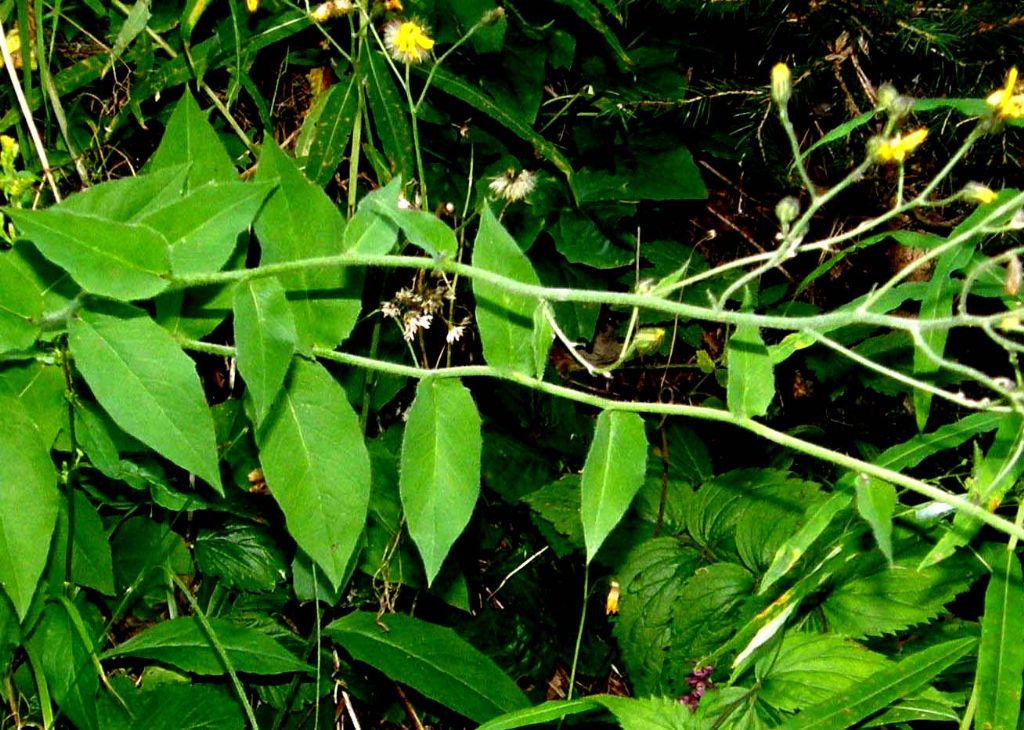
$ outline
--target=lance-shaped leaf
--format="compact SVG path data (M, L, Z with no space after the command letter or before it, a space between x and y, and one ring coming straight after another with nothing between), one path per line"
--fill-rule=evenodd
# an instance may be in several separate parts
M353 74L347 79L335 84L317 100L315 117L311 111L312 125L304 125L299 143L300 148L307 150L306 176L320 187L324 187L330 181L343 157L352 133L358 109L359 88L357 75Z
M27 348L32 345L40 332L37 323L43 312L43 293L34 273L22 253L23 245L12 250L0 252L0 290L3 294L0 303L0 353Z
M140 310L126 307L117 311L121 316L85 310L69 324L69 344L76 366L92 390L99 403L122 429L182 468L194 473L222 494L213 421L193 362L180 348L169 333L154 322Z
M1024 583L1019 559L1013 551L1006 550L992 566L993 570L985 596L975 689L978 704L974 727L1012 730L1018 727L1022 693L1022 673L1024 669L1024 624L1020 621L1024 611Z
M897 500L895 487L889 483L862 473L854 480L858 513L870 526L877 545L891 566L893 562L892 529L892 519Z
M167 663L189 672L204 675L225 675L226 670L211 638L195 617L183 617L159 623L105 653L104 657L140 657ZM227 619L210 617L208 621L216 639L236 671L254 674L279 674L312 671L309 667L268 635L256 629L236 624Z
M645 479L648 447L642 418L636 413L606 410L599 415L593 440L584 465L581 480L581 512L588 562L593 559L604 540L622 518Z
M331 623L324 632L356 659L371 665L395 681L408 685L422 694L479 723L484 722L501 714L528 707L529 701L515 683L493 661L462 638L451 629L399 614L389 615L381 619L386 629L381 627L373 613L357 611Z
M775 394L774 374L770 355L756 327L740 325L728 340L727 349L728 377L727 400L729 411L742 418L756 417L765 415Z
M257 435L261 463L268 487L284 513L288 531L296 542L323 570L334 587L339 587L363 529L368 507L370 490L370 462L358 420L341 387L320 364L300 359L294 359L285 390Z
M420 382L405 427L401 457L400 494L410 533L423 560L428 583L432 583L451 547L468 523L479 495L482 445L480 417L470 392L456 379L426 378Z
M534 315L538 301L533 297L511 292L499 285L478 278L473 280L473 290L476 303L476 318L486 360L491 366L513 369L523 373L534 373L536 368L534 337ZM531 264L516 242L497 220L489 208L484 207L471 261L473 266L506 276L511 279L530 284L539 284L539 279Z
M230 156L191 93L186 87L167 124L166 130L158 148L147 164L146 170L160 170L179 165L190 165L185 190L192 190L209 182L224 182L236 179L237 174Z
M0 565L0 583L12 602L20 618L26 615L38 582L44 570L60 503L56 472L47 446L22 404L13 397L0 396L0 410L4 415L4 427L0 431Z
M234 292L234 329L237 348L237 367L244 379L255 408L257 427L263 422L286 377L297 340L295 323L282 286L274 278L261 278L242 282Z
M167 288L170 265L168 241L161 232L146 225L124 223L97 216L83 214L58 206L43 210L6 209L6 213L15 223L22 237L31 241L44 257L66 270L78 285L90 293L125 301L152 297Z

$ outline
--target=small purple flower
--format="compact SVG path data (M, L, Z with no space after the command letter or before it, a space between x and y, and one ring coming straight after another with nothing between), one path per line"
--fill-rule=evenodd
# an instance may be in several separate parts
M690 692L679 697L677 701L689 708L692 712L696 712L700 699L709 689L713 689L713 684L709 677L714 672L714 667L709 665L704 667L695 667L690 676L686 678L686 683L692 688Z

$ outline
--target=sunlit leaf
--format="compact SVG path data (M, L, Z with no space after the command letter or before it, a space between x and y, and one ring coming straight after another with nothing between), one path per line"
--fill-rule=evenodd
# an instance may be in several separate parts
M756 327L738 326L727 342L728 379L727 398L729 410L735 415L742 418L756 417L765 415L775 395L774 373L770 356Z
M975 688L977 702L975 726L980 728L1007 729L1017 728L1021 709L1022 681L1024 670L1024 624L1020 621L1024 613L1024 583L1019 559L1015 552L1006 549L992 568L992 574L985 595Z

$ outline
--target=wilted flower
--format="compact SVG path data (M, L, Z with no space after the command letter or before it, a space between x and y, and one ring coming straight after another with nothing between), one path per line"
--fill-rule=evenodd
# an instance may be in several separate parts
M406 341L411 341L420 329L429 329L433 320L433 316L429 314L425 314L407 313L404 320L403 337Z
M973 182L968 182L960 193L964 199L979 204L987 204L993 202L997 197L997 193L981 183Z
M901 163L905 160L906 156L915 149L926 139L928 132L927 128L922 128L905 135L899 133L888 139L874 138L870 144L871 154L878 161L884 163L892 162Z
M450 345L460 340L464 334L465 327L461 325L453 325L455 326L450 326L445 338L448 345Z
M311 19L317 23L322 23L332 18L342 16L351 12L355 7L351 0L330 0L332 1L322 3L313 9L310 15Z
M536 185L536 178L534 173L524 169L517 174L513 168L508 168L505 173L492 179L488 187L496 196L510 202L522 200L528 196L534 189Z
M616 581L612 580L610 584L609 590L606 601L606 615L611 615L619 613L620 584Z
M792 88L792 76L789 67L783 63L778 63L771 69L771 96L773 101L781 106L786 104L790 99Z
M397 19L388 23L384 29L384 43L389 53L395 61L407 64L417 64L423 61L434 47L434 40L430 38L427 29L414 21L402 21Z
M1009 296L1015 296L1021 291L1022 278L1024 278L1024 269L1020 260L1017 256L1012 256L1007 263L1006 273L1004 279L1004 292Z
M999 120L1024 118L1024 94L1015 94L1018 72L1017 67L1012 67L1008 73L1004 86L991 94L986 100L987 104L993 108L994 114Z

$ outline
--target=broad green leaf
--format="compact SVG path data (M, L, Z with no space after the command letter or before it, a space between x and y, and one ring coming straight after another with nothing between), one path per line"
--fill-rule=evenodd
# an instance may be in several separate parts
M972 637L942 643L908 656L894 666L879 672L796 715L780 726L780 730L831 730L856 726L859 721L899 700L916 692L973 648L976 642Z
M595 695L571 700L550 700L539 705L507 713L493 719L479 726L478 730L515 730L519 728L553 722L567 717L597 710L601 707Z
M194 572L192 557L181 536L166 526L146 517L134 516L123 521L111 536L115 581L120 594L136 597L148 606L166 602L167 592L167 571L180 575L190 575Z
M468 523L479 497L482 449L481 421L471 394L460 381L453 379L425 378L419 383L412 406L408 411L401 456L400 492L409 532L423 560L428 586L432 584L452 546Z
M597 696L596 701L610 711L623 730L685 730L689 728L696 730L699 726L690 710L675 698L669 697L653 697L637 698L606 695L607 696Z
M148 659L172 665L188 672L201 675L226 675L226 670L209 636L195 617L181 617L160 622L104 653L104 658L131 657ZM280 645L276 640L259 630L237 624L227 619L208 617L208 621L219 643L236 671L253 674L268 675L291 673L311 673L312 669Z
M186 186L186 190L190 191L209 182L228 182L238 177L233 163L218 136L186 86L182 97L172 113L159 146L147 164L146 169L155 171L182 164L190 165Z
M25 409L27 415L39 431L43 442L48 448L52 446L60 433L67 425L67 409L66 386L62 369L59 364L35 360L19 363L7 363L0 371L0 395L8 395L19 401Z
M330 181L343 157L352 133L358 109L358 77L354 74L330 87L317 101L319 109L312 129L303 128L303 135L308 135L308 139L303 141L302 147L308 151L305 172L307 178L322 188Z
M974 727L996 730L1016 730L1021 708L1022 682L1024 675L1024 624L1020 621L1024 613L1024 582L1019 559L1015 552L1006 549L992 568L992 573L985 595L975 688L977 703Z
M377 136L394 177L409 181L415 176L414 149L407 104L400 94L383 53L373 49L372 44L362 44L365 54L362 58L361 70L367 77L367 101Z
M321 567L330 583L338 588L358 542L365 523L370 490L370 462L358 420L341 387L320 364L296 358L293 362L285 388L270 415L256 434L266 484L284 513L289 533L300 547Z
M158 231L146 225L122 223L95 216L85 215L57 206L45 210L7 209L6 213L18 227L21 237L26 238L49 260L63 268L86 292L125 301L152 297L167 288L170 265L168 240Z
M485 358L491 366L516 370L527 374L535 372L537 363L533 345L534 323L533 317L537 302L534 298L509 292L501 287L478 278L473 280L473 290L476 303L475 312ZM473 266L493 272L524 283L539 284L539 279L530 262L515 241L497 220L486 206L481 215L481 222L474 245L472 260Z
M581 517L580 476L576 474L569 474L528 494L520 500L529 505L535 514L551 525L567 542L570 548L562 548L566 552L575 548L582 548L584 544ZM547 532L541 527L551 543L551 539Z
M649 200L659 201L674 200L703 199L707 197L707 190L691 154L686 147L680 145L669 151L633 155L625 154L616 155L614 172L584 168L578 171L573 180L573 184L581 204L593 202Z
M194 473L223 495L212 419L193 361L185 355L169 334L140 310L124 309L122 317L85 310L69 323L69 344L76 366L103 407L123 430L179 466Z
M123 223L140 223L146 215L181 200L185 193L185 186L192 165L185 163L169 166L137 175L103 182L72 195L59 204L58 208Z
M294 319L281 285L276 278L257 278L242 282L235 290L233 310L238 370L244 379L255 410L255 426L262 424L279 392L287 374L296 347L297 335Z
M716 562L701 568L685 581L674 600L672 619L672 642L667 659L669 672L682 673L688 662L712 652L734 635L743 618L743 604L753 593L755 578L750 572L738 564L726 562ZM701 606L700 611L694 611L693 606Z
M367 194L360 202L356 214L348 221L344 235L344 250L366 254L387 254L392 252L398 239L398 226L383 213L381 209L397 209L399 197L402 187L402 178L396 176L385 186Z
M11 351L26 349L34 343L40 332L38 322L43 313L43 296L30 267L20 253L21 246L12 250L0 251L0 291L2 295L0 302L0 354Z
M892 530L892 518L897 501L896 488L891 484L863 473L854 480L857 511L870 526L877 545L891 565L893 561Z
M19 617L25 619L38 582L45 568L59 507L60 495L57 485L57 474L50 455L49 445L44 443L38 430L24 407L19 401L5 395L0 397L0 410L4 415L4 426L0 433L0 539L0 584L11 600Z
M54 700L77 729L88 730L99 728L96 705L99 680L91 658L97 647L85 644L76 623L86 628L87 635L99 635L100 625L86 626L84 618L73 603L61 601L53 601L46 604L40 619L26 643L26 648L33 663L45 678ZM71 610L78 614L72 617ZM90 606L90 613L96 612Z
M791 631L786 635L777 651L765 653L755 664L755 674L760 685L759 698L773 707L787 711L791 711L810 706L865 680L873 675L890 667L890 661L884 656L835 634L812 634Z
M599 415L593 439L583 468L581 480L581 516L588 563L592 560L608 535L622 518L643 483L646 472L648 446L643 420L639 414L624 411L606 410Z
M694 573L700 558L698 551L675 538L662 537L646 541L630 552L617 577L621 590L619 619L614 628L628 673L638 694L667 694L678 688L683 678L665 664L673 644L673 615L676 601L682 587Z
M820 485L814 482L789 479L781 483L764 486L738 502L736 506L739 513L735 523L734 534L737 555L742 563L755 573L763 573L772 563L777 550L801 528L807 508L824 501Z
M227 587L251 592L272 591L286 571L287 566L282 552L266 529L253 523L230 520L221 527L213 529L201 529L195 538L195 554L198 567L203 574L216 577Z
M111 549L106 530L96 509L82 491L75 490L72 562L71 577L74 584L90 588L108 596L114 595L115 591ZM66 498L62 498L59 518L57 522L50 562L50 583L54 595L58 595L63 588L68 531L68 514Z
M536 153L549 161L571 181L573 170L570 161L551 143L516 116L510 113L472 83L440 67L432 67L429 72L433 75L433 85L440 90L466 103L471 108L491 118L514 134L533 146ZM420 67L412 67L417 74L427 73Z
M382 215L403 232L409 241L432 256L454 258L458 251L458 243L453 230L443 221L431 213L409 208L402 208L383 197L368 198L360 206Z
M271 185L232 181L220 183L208 183L194 189L179 201L152 211L139 221L161 232L169 242L171 269L174 277L219 271L228 260L236 247L239 233L247 230L270 191Z
M770 565L764 574L758 592L762 594L790 571L827 528L837 514L844 510L852 502L852 496L845 492L835 492L825 502L808 507L803 526L788 540L777 549Z
M399 614L386 615L379 620L371 612L355 612L333 622L323 632L356 659L371 665L391 679L411 687L421 694L478 723L482 723L504 713L528 707L529 701L515 683L488 657L463 639L451 629Z
M262 248L261 265L343 254L344 219L334 204L319 187L305 178L292 160L271 140L263 146L257 176L258 181L278 181L278 186L262 208L254 226ZM280 282L289 295L299 337L299 348L303 351L314 345L334 348L348 336L357 321L361 305L362 273L352 268L319 266L279 276Z
M940 564L917 570L920 552L897 558L892 567L876 553L858 557L850 574L837 579L839 583L828 595L820 608L830 630L855 638L888 634L928 621L941 613L945 604L969 587L975 577L974 565L966 560L950 559Z
M727 394L728 409L735 415L742 418L751 418L765 415L775 395L775 384L773 367L770 356L756 327L738 326L727 342L728 381Z
M175 681L158 682L150 680L145 682L140 692L132 686L116 688L122 700L126 702L134 717L124 717L125 711L120 705L112 707L112 703L99 707L102 730L135 730L140 719L144 718L146 730L242 730L246 725L246 720L237 698L227 686L212 684L192 684Z
M596 223L586 214L572 209L563 210L559 217L557 226L554 230L556 248L569 262L582 264L599 269L614 269L630 264L634 258L634 252L615 245L598 227Z

